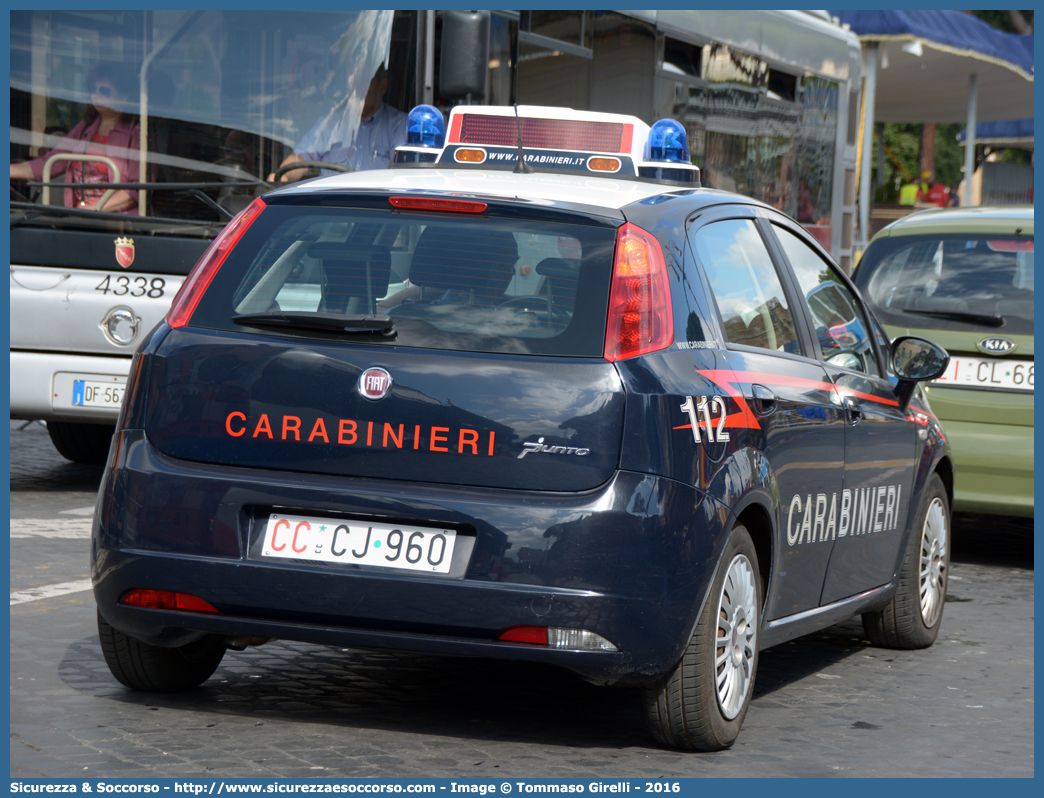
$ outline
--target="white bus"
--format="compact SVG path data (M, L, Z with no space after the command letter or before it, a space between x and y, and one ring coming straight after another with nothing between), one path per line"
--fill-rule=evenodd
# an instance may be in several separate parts
M381 63L387 63L387 104L402 111L424 102L446 110L455 103L554 105L635 115L647 122L670 116L683 123L704 185L760 198L800 220L846 270L851 262L860 67L858 40L821 12L785 11L293 11L11 11L11 419L44 420L59 452L80 463L104 461L134 349L168 310L172 297L210 241L239 210L273 186L265 181L318 122L363 106L371 78ZM469 81L459 79L480 58Z

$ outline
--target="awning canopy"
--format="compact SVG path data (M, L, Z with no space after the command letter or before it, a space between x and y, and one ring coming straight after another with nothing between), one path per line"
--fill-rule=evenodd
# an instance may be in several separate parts
M878 43L876 97L874 119L879 122L938 123L959 123L967 120L970 75L977 75L977 119L981 121L1008 120L1029 117L1033 115L1033 37L1005 33L968 14L951 10L911 10L855 11L829 11L850 27L864 45Z
M975 143L1001 147L1016 147L1024 149L1034 149L1034 127L1032 118L1023 119L995 122L985 122L976 125L975 138ZM966 138L966 130L961 130L957 137L958 142L963 145Z
M870 158L873 125L878 122L923 123L965 122L969 140L965 153L965 175L972 175L978 122L1026 118L1033 116L1033 37L1002 33L969 14L951 10L833 11L829 12L855 33L861 42L864 59L863 125L858 173L859 189L859 223L857 243L864 246L869 238L869 214L871 181ZM965 181L964 205L972 204L971 179Z

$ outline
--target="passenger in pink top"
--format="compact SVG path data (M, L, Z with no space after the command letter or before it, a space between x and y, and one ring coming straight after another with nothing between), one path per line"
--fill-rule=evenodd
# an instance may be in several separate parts
M114 161L120 171L120 182L139 182L140 123L137 117L124 111L132 91L133 80L120 65L112 62L101 62L92 69L87 84L93 104L84 117L54 150L39 158L10 166L11 179L42 180L45 163L50 156L57 153L78 153L106 155ZM107 165L97 162L55 161L51 167L51 180L67 172L66 182L78 184L84 187L65 188L65 206L95 210L106 189L88 187L93 183L115 182ZM121 189L116 191L101 210L136 215L138 211L138 191Z

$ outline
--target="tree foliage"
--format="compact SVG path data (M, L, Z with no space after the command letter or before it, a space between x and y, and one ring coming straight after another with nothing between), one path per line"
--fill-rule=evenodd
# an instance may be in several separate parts
M1032 32L1033 18L1033 10L1015 12L1003 10L980 10L969 12L975 17L998 29L1008 33L1018 33L1023 34ZM1016 14L1021 16L1022 24L1028 24L1030 30L1020 30L1015 26L1017 17L1013 18Z
M899 186L906 182L908 175L910 180L919 179L918 164L921 152L921 124L886 122L874 131L874 161L872 165L875 186L874 197L877 202L897 202L899 195ZM961 179L961 169L964 165L964 148L957 145L957 135L963 125L941 125L935 131L935 179L948 186L956 185ZM877 167L877 152L879 136L883 130L885 144L883 178L879 179Z

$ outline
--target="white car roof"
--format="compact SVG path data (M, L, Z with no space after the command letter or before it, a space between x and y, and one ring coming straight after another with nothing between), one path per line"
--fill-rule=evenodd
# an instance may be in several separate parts
M550 173L517 174L509 171L419 168L396 168L343 174L308 181L285 190L295 193L361 189L381 189L406 193L431 191L448 192L497 198L518 198L536 202L568 202L619 210L625 206L649 197L673 193L686 193L692 190L633 180Z

